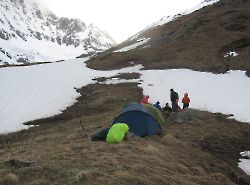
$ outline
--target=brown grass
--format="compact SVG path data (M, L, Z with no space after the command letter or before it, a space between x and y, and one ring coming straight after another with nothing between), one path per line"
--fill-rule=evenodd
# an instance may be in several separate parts
M165 145L171 145L169 146L173 145L171 146L175 145L178 146L182 146L182 142L178 140L173 136L169 134L167 135L166 135L161 139L161 143Z
M1 183L22 185L69 184L89 184L93 185L108 184L134 185L141 184L149 185L154 184L198 185L203 184L207 185L214 184L250 184L250 179L236 166L240 151L250 149L250 141L246 139L250 133L249 125L226 119L226 116L197 111L196 114L200 114L194 122L177 124L167 118L163 125L164 133L160 135L143 138L132 136L127 140L119 144L114 145L103 142L93 142L89 139L90 135L109 125L112 119L128 101L138 101L143 93L135 84L127 84L105 85L97 84L88 86L78 90L82 95L75 105L64 111L63 115L52 118L35 121L41 126L0 137L0 175ZM12 159L37 161L37 165L20 168L2 163ZM88 137L84 137L79 120L83 121Z
M146 154L150 154L155 155L159 154L159 149L151 145L150 145L148 146L147 146L143 149Z
M97 176L101 175L98 169L94 169L94 168L90 170L83 170L77 173L76 177L75 175L75 180L77 183L90 182L95 180L96 176Z
M109 80L115 78L124 79L128 80L131 79L137 79L141 76L140 75L139 73L121 73L119 74L108 78L106 77L95 78L94 80L96 80L98 82L103 82L107 80Z
M4 175L3 176L0 180L0 184L3 185L14 185L18 183L18 176L14 174L10 173Z

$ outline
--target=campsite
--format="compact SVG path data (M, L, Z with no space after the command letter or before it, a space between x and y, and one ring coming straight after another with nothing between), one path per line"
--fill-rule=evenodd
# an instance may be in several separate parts
M29 166L20 167L7 162L1 164L0 173L1 177L0 184L25 184L29 185L42 184L138 184L236 184L249 184L250 179L237 165L240 151L250 147L250 142L249 138L250 130L248 125L228 118L224 115L192 110L185 115L180 116L174 115L166 119L161 125L163 134L144 137L133 136L129 140L125 140L119 144L108 144L103 141L91 141L90 136L100 130L110 125L115 116L119 114L124 106L131 102L138 102L142 96L142 90L135 83L109 84L108 85L98 84L89 85L77 90L82 95L77 99L77 103L65 110L62 114L49 118L27 123L39 126L1 137L0 161L8 161L12 159L23 159L37 162ZM86 136L78 120L82 120L87 136ZM179 122L180 118L184 122Z
M25 0L0 0L0 160L0 185L250 185L250 64L250 0L173 0L121 1L111 0L107 1ZM119 40L115 39L120 34Z

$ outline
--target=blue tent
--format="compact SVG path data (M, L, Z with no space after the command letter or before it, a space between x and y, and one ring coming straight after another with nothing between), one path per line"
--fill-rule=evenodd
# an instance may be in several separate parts
M118 114L116 118L114 119L113 124L118 123L126 123L129 127L129 132L133 132L135 135L140 136L155 135L160 133L161 129L161 128L158 122L154 118L149 111L140 104L138 103L130 103L124 107L122 111Z

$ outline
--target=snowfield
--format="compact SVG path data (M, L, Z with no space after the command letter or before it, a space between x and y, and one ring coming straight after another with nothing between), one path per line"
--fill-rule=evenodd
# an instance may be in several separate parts
M89 69L85 66L83 59L75 59L71 60L68 60L64 62L39 65L22 67L0 68L0 85L1 83L0 94L1 99L0 104L0 133L6 133L20 130L26 128L22 123L33 120L52 116L61 113L62 110L74 103L79 95L74 88L78 88L95 82L91 78L112 76L122 71L121 70L111 71L97 71ZM140 67L138 66L124 69L125 72L138 71Z
M250 122L250 114L248 110L250 103L249 95L250 93L250 80L243 71L231 71L225 74L215 74L184 69L172 70L140 70L140 65L119 70L109 71L98 71L87 68L84 62L87 59L76 59L68 60L63 62L39 65L20 67L0 68L0 85L1 83L0 94L1 99L0 106L0 133L4 133L16 131L25 128L22 123L33 120L47 117L61 113L62 110L74 103L79 95L74 88L79 88L95 82L91 79L98 77L110 77L122 72L138 72L142 74L141 79L131 81L138 82L139 86L143 88L143 93L149 95L151 104L159 100L162 106L166 103L170 103L169 92L171 88L178 92L180 99L183 97L184 93L188 93L191 100L190 107L211 112L220 112L224 114L233 114L235 119L245 122ZM126 82L126 80L114 79L105 83L119 83Z
M179 103L185 94L183 93L188 93L191 100L190 106L197 109L210 111L211 112L220 112L224 114L233 114L235 119L245 122L250 122L250 115L249 110L250 100L248 97L250 93L250 78L247 77L243 71L231 71L225 74L215 74L203 72L199 72L186 69L180 69L176 70L156 70L142 71L142 77L143 83L140 85L143 89L144 94L148 94L150 97L152 103L156 103L154 102L159 101L163 107L168 101L170 103L169 96L171 87L179 94Z

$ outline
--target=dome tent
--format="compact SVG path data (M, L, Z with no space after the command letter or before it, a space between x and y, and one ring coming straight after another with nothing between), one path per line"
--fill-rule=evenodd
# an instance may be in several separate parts
M143 107L146 108L157 121L159 124L163 124L164 122L164 118L160 110L157 109L157 108L150 104L143 104Z
M159 134L161 132L161 128L159 123L157 121L148 110L138 103L128 103L122 110L114 119L113 124L120 123L126 123L129 127L129 132L133 132L135 135L140 136L146 136Z

